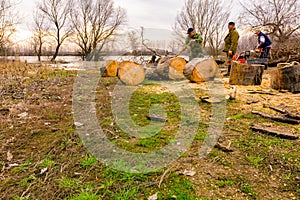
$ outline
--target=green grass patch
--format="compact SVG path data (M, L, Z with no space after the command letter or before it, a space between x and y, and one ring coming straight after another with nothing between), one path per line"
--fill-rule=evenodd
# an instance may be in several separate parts
M83 159L81 162L81 166L84 167L89 167L97 163L97 159L93 156L89 154L87 154Z
M246 160L254 166L256 167L260 167L261 166L261 162L265 159L264 158L249 156L248 157L247 155Z

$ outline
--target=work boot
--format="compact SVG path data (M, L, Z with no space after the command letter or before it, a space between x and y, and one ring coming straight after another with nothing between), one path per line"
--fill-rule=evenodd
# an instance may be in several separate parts
M229 77L230 76L231 66L232 65L228 66L228 72L225 74L224 75L225 77Z

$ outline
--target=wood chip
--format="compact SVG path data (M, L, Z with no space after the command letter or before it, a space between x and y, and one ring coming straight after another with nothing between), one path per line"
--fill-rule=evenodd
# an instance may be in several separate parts
M7 159L10 163L11 162L13 158L13 154L9 151L7 153Z

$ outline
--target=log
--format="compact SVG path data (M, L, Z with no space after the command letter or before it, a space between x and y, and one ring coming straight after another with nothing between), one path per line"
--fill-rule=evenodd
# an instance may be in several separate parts
M280 122L291 124L298 125L300 122L300 121L293 119L287 117L283 115L276 115L264 113L256 111L252 111L252 114L255 114L261 116L261 117L270 119L275 121Z
M185 77L183 72L186 65L187 64L185 59L184 58L176 57L177 58L172 58L169 63L169 74L168 72L169 79L173 80L177 80L184 79Z
M194 59L187 64L184 69L184 76L192 82L198 83L205 82L212 80L216 77L218 70L218 66L214 59L213 59L198 58Z
M160 62L159 64L151 66L148 65L146 69L146 78L150 80L180 80L185 78L183 71L185 67L186 63L185 59L177 57L176 58L172 58L164 57Z
M118 68L119 64L117 61L111 60L106 62L108 63L107 64L105 68L104 72L102 76L105 77L116 77L117 75Z
M127 85L134 86L141 84L144 81L145 77L145 72L144 68L140 65L136 63L128 61L124 61L119 64L118 72L118 76L119 78L123 83Z
M294 62L289 64L285 63L282 63L278 64L278 67L270 72L271 78L271 88L272 88L276 90L286 90L293 93L297 93L300 92L300 63L296 62Z
M265 66L264 65L256 64L244 64L237 62L232 62L232 66L230 76L230 84L233 85L242 85L246 86L253 85L261 85L262 81L262 77L264 70Z
M283 139L296 140L298 140L300 137L300 135L297 135L292 133L285 130L280 130L272 128L263 127L259 125L255 124L253 125L252 125L250 129L256 132L258 132L266 134L273 136L276 136Z

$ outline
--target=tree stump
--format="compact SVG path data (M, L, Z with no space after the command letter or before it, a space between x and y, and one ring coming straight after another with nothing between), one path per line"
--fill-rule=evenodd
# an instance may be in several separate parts
M119 64L118 72L118 76L119 78L123 83L127 85L134 86L141 84L144 81L145 77L145 72L144 68L140 65L136 63L128 61L124 61Z
M117 61L111 60L112 61L107 61L107 66L105 68L104 72L102 76L105 77L115 77L117 76L117 72L119 64Z
M244 64L237 62L232 62L232 64L230 76L230 84L233 85L242 85L246 86L253 85L261 85L262 81L262 77L264 70L264 65L254 64Z
M189 79L192 82L200 83L201 82L206 82L210 80L212 80L216 77L218 70L218 65L215 61L214 59L207 59L197 58L195 59L194 59L187 64L184 69L184 73L185 77Z
M278 67L270 72L271 76L271 88L275 89L276 90L287 90L294 93L300 92L300 63L296 62L294 62L290 64L286 63L282 63L278 64Z

